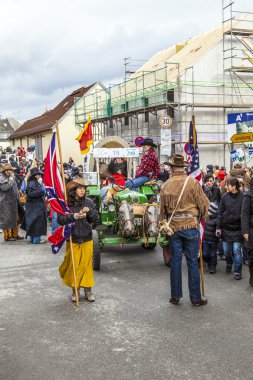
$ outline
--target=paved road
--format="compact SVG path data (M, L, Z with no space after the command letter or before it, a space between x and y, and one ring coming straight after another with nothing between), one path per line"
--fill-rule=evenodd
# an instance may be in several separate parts
M217 379L253 379L253 291L248 285L248 274L245 266L243 281L234 281L231 275L224 274L224 262L219 262L217 275L206 274L206 286L209 303L206 307L195 308L191 306L188 296L186 267L184 262L184 298L181 306L174 306L168 302L169 292L169 269L164 266L160 247L153 252L144 250L138 246L106 249L103 254L101 271L96 273L96 302L92 304L82 300L78 310L70 301L70 290L62 285L58 273L58 267L63 257L63 252L55 256L50 253L50 244L35 246L25 241L4 243L0 237L0 380L24 380L103 379L108 380L145 379Z

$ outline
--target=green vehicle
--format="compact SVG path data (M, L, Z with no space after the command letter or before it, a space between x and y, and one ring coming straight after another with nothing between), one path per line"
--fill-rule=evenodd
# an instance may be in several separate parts
M99 270L101 261L101 252L106 245L114 245L123 246L127 244L139 244L145 249L154 249L158 243L163 247L167 246L167 238L159 235L158 227L159 211L159 207L158 203L153 203L157 195L155 184L153 183L141 187L139 192L126 189L122 190L119 186L112 186L108 202L103 204L100 196L99 175L95 172L83 173L84 180L90 184L87 188L87 196L92 199L96 205L99 216L99 220L93 231L94 250L93 259L93 266L94 270Z

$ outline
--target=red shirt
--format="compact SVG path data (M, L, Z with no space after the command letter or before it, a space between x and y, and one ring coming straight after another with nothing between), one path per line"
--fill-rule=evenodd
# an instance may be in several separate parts
M152 173L152 178L155 180L160 173L160 171L158 157L156 153L153 148L150 148L147 152L142 155L140 167L137 169L135 177L139 177L144 176L149 177L149 173Z

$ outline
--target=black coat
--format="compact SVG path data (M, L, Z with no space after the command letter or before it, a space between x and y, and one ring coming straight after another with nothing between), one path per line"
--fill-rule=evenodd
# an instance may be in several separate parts
M222 234L221 236L222 240L229 242L240 242L244 239L242 238L241 223L241 211L244 194L240 191L235 194L228 192L223 195L219 206L217 218L217 229L222 229Z
M215 232L216 233L217 215L211 215L206 219L204 227L204 235L203 240L210 241L218 241L218 237L217 239Z
M73 204L69 204L70 208L73 213L66 215L57 214L57 220L60 225L65 225L69 223L74 223L72 230L72 241L75 243L81 243L86 242L92 240L92 228L91 224L98 222L98 214L95 208L94 202L90 199L85 197L80 201L74 201ZM91 210L87 214L86 218L76 220L74 217L74 213L78 213L78 212L85 207L87 207Z
M127 162L125 161L121 163L115 163L115 162L113 159L108 166L108 171L111 175L113 174L117 174L120 169L121 171L123 176L127 178Z
M25 216L20 227L26 231L26 236L37 237L35 236L47 235L47 221L46 208L44 198L44 192L39 182L35 179L30 179L27 184L26 193Z
M163 182L166 182L170 177L170 175L168 171L164 170L163 172L159 172L161 173L157 176L157 180L159 180Z
M243 200L241 214L242 235L243 234L249 234L249 239L248 241L244 241L244 246L250 250L253 250L253 190L250 190L245 193Z
M203 185L202 187L205 194L211 203L212 202L216 202L218 205L221 199L221 195L219 187L218 187L215 185L213 185L209 190L207 186Z

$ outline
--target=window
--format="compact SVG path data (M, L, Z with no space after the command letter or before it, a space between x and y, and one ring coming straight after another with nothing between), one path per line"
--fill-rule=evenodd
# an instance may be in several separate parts
M125 116L127 117L124 117L124 124L125 126L129 126L129 116Z
M145 121L146 122L148 123L149 121L149 112L146 111L144 115Z

